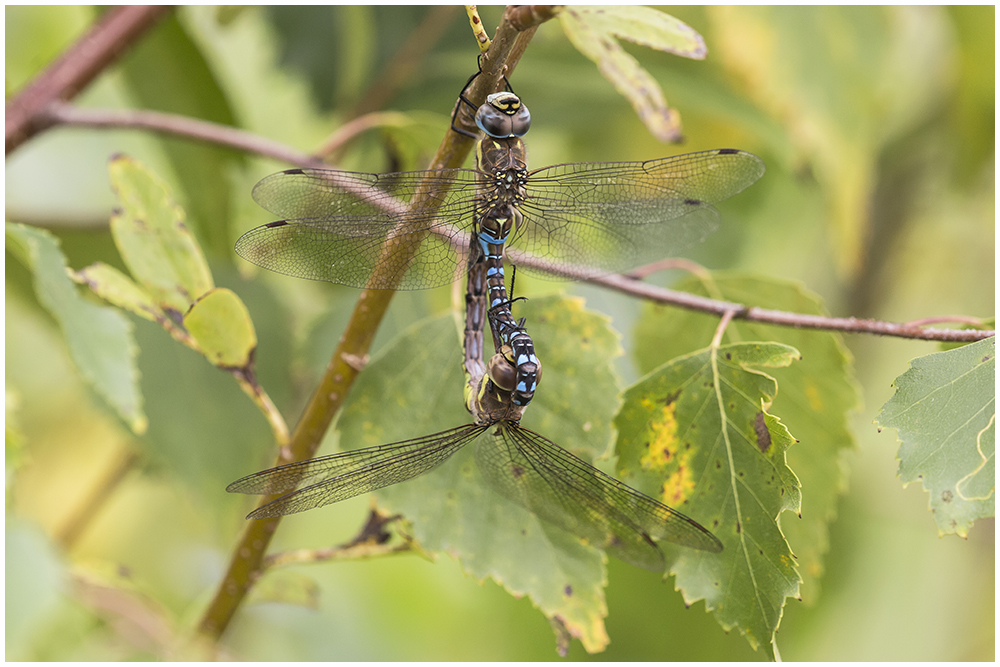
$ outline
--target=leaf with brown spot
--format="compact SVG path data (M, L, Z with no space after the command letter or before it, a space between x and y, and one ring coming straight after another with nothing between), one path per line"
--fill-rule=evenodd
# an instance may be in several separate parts
M794 441L780 420L767 412L777 390L774 379L760 370L788 366L799 356L796 349L775 343L741 343L696 351L666 363L624 392L625 403L614 423L618 428L619 471L629 471L624 481L684 513L703 525L711 525L724 546L723 553L712 554L662 545L672 574L688 605L704 598L708 610L713 611L723 628L739 628L755 648L770 647L786 597L797 596L800 578L777 520L783 510L799 510L799 483L785 461L785 451ZM662 456L653 467L639 443L665 438L667 443L683 442L686 446L667 460ZM667 421L662 398L676 394ZM760 444L766 436L767 448Z

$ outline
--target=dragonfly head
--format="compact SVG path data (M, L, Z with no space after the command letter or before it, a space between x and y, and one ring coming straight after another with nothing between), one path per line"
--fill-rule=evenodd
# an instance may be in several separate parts
M520 137L527 133L531 123L530 113L517 96L510 92L502 92L489 95L485 104L480 107L476 114L476 125L489 136L495 138Z

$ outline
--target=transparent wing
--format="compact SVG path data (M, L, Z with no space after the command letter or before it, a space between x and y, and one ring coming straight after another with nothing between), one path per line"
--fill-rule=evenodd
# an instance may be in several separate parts
M286 515L316 508L414 478L433 469L479 435L485 427L469 424L416 439L341 453L277 467L247 476L229 485L227 492L254 494L275 494L300 488L259 508L250 514L248 518L261 518Z
M607 475L538 434L515 425L506 423L482 435L476 442L476 459L487 480L501 494L528 509L543 519L587 540L620 559L646 569L662 572L664 565L663 556L653 540L658 539L705 551L720 552L723 546L708 530L684 515Z
M452 283L458 262L454 247L466 248L468 229L472 226L477 172L470 170L452 170L374 174L312 169L297 169L276 173L261 180L252 191L255 201L267 210L285 219L250 230L237 241L236 252L246 260L272 271L306 279L321 280L357 287L419 289ZM386 249L387 238L393 243Z
M525 222L510 245L543 260L544 268L567 264L594 269L600 272L618 272L670 256L701 241L718 226L718 213L711 205L741 192L764 174L764 163L753 154L733 149L719 149L642 162L562 164L537 170L529 174L526 199L522 206Z

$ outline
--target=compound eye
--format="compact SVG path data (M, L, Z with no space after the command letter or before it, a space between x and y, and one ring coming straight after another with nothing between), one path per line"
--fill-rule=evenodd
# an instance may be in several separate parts
M488 104L485 104L478 109L475 120L478 127L489 136L495 138L505 138L510 136L511 122L510 118L504 113L494 108Z
M516 367L501 353L496 353L490 360L487 365L487 374L496 386L505 391L512 391L516 383Z
M520 137L524 136L530 128L531 118L527 107L522 104L517 112L511 119L511 133L513 136Z

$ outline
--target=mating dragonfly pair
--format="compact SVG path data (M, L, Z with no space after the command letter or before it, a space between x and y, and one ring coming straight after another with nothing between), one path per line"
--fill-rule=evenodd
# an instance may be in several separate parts
M331 455L256 473L231 484L227 491L258 494L289 493L253 511L248 518L279 516L315 508L416 477L435 468L472 441L478 466L493 489L542 518L637 566L662 571L663 557L657 539L714 553L722 550L722 542L695 521L605 474L544 437L519 425L542 371L523 321L514 320L505 288L503 258L508 244L530 259L531 266L555 273L606 273L626 270L666 256L703 239L718 225L718 213L711 205L738 193L762 177L763 161L745 151L722 149L641 162L562 164L529 171L522 137L530 125L530 114L510 90L492 95L476 111L476 125L485 135L478 145L477 168L381 174L370 174L314 169L293 169L264 178L254 189L253 198L267 210L286 219L248 231L235 245L239 255L260 266L287 275L373 289L421 289L452 283L462 260L469 275L465 335L466 404L474 423L416 439ZM488 321L497 354L483 364L483 328ZM460 103L475 109L462 94Z

